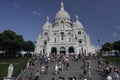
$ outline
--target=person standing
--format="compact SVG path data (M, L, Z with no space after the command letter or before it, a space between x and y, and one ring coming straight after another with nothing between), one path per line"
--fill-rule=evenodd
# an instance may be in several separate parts
M37 70L35 74L35 80L39 80L39 74L40 74L38 70Z
M88 75L90 80L92 80L92 76L91 69L88 69Z
M86 76L83 76L85 77L81 80L88 80Z
M55 74L59 74L59 71L58 73L59 69L59 68L57 64L55 66Z
M43 64L41 67L41 73L42 75L45 71L45 66Z
M114 68L113 77L114 80L119 80L119 74L116 68Z
M85 68L86 64L85 60L81 60L83 61L83 70Z
M45 72L47 75L49 66L47 63L45 69L46 67Z
M69 62L67 62L66 65L67 70L69 70Z
M55 80L53 76L52 80Z
M83 73L84 78L85 77L87 72L86 71L84 68Z
M59 80L62 80L62 77L60 75Z
M76 79L75 75L72 80L76 80Z
M107 80L112 80L112 76L109 74L108 73Z

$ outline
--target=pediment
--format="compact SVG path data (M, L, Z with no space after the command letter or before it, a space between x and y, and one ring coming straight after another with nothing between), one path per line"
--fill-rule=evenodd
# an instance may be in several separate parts
M69 24L64 24L60 23L58 24L54 24L52 27L53 30L72 30L73 26L72 26Z

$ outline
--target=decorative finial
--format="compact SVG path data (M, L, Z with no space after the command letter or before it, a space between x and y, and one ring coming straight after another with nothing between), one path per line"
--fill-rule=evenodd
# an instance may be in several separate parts
M79 21L79 18L77 14L76 17L76 22Z
M46 20L47 18L46 22L49 22L49 17L47 15L47 17Z
M62 1L61 4L61 10L64 10L64 5Z

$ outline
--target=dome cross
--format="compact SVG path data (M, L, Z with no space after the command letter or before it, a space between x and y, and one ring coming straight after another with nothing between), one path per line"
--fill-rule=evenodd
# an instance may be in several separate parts
M77 14L76 16L76 22L80 21L79 20L79 18Z
M47 15L46 22L49 22L49 17Z
M62 1L61 4L61 10L64 10L64 5Z

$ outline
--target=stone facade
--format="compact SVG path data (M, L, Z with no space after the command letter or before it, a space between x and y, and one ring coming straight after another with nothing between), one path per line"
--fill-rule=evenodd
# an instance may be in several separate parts
M36 41L35 50L34 54L46 54L48 56L51 54L60 54L62 53L66 55L75 54L80 54L78 53L88 55L89 53L93 54L95 50L93 45L91 45L89 36L85 31L83 26L79 20L79 18L80 17L76 16L76 21L74 22L72 22L70 16L66 10L64 9L64 5L65 4L61 3L61 7L60 9L55 16L54 22L52 23L50 23L49 18L48 16L47 19L44 25L43 24L43 28Z

